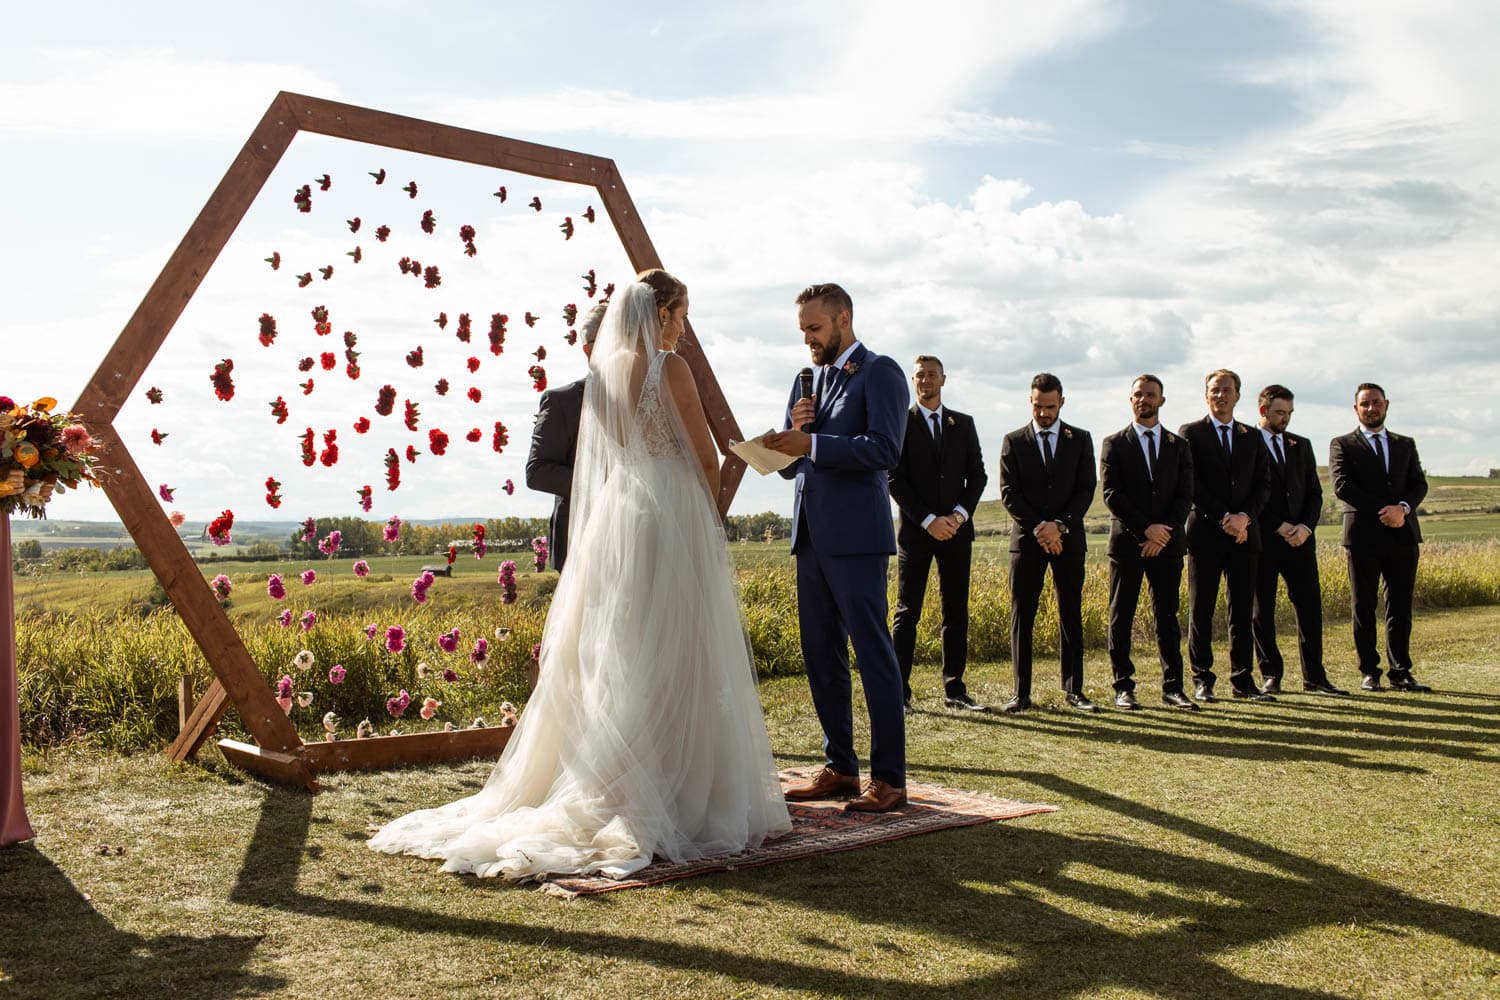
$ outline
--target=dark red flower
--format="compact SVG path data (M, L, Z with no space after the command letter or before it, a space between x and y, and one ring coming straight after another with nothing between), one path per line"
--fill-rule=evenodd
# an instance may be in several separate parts
M545 347L540 345L533 354L539 362L544 361L547 353Z
M492 314L489 336L491 353L498 356L503 353L508 316L502 313Z
M528 370L528 374L533 380L533 387L538 393L542 392L546 389L547 383L545 370L539 365L533 365Z
M312 427L308 427L301 436L302 463L309 468L316 463L315 443L316 435Z
M324 281L329 280L334 272L334 266L332 265L317 268L322 275Z
M151 404L160 404L163 399L163 392L158 388L153 386L147 390L145 394Z
M445 396L449 390L449 384L447 378L440 378L434 386L434 391L441 396Z
M532 200L527 204L539 213L542 209L542 204L540 198L534 196Z
M406 451L406 459L408 463L414 464L417 458L418 453L414 445L408 445Z
M585 219L590 223L594 223L596 217L594 209L590 205L582 214Z
M326 173L318 179L320 191L328 191L331 187L331 177Z
M597 291L597 285L594 269L589 269L585 275L581 276L584 281L584 290L589 298L593 298Z
M501 453L504 447L509 444L508 432L504 424L497 421L494 426L492 438L492 444L493 450L497 453Z
M303 185L294 192L294 202L300 212L307 213L311 211L311 190L310 185Z
M362 434L367 433L371 426L370 420L366 416L362 416L354 422L353 428L357 433Z
M537 321L541 317L538 317L528 311L524 315L523 319L528 327L534 327Z
M417 348L407 353L405 359L407 364L411 367L416 368L421 367L424 363L423 347L419 346Z
M278 395L277 399L269 404L272 415L276 417L278 425L285 423L289 415L286 402L282 396Z
M466 343L470 342L471 330L471 320L469 314L465 313L461 313L458 318L456 330L456 336L459 341Z
M331 371L336 367L337 361L337 357L335 353L331 352L324 352L320 354L320 363L323 370L327 371Z
M346 220L346 221L351 233L357 233L361 227L362 223L362 219L357 216L352 219Z
M386 225L382 225L376 229L375 234L378 241L383 243L386 242L390 234L390 228Z
M268 477L265 482L265 486L266 492L265 501L271 508L275 509L280 507L283 499L279 492L281 483L273 477Z
M170 434L160 432L158 429L153 428L151 432L151 439L154 445L161 445L162 441Z
M446 329L448 318L446 312L440 312L438 316L434 321L441 329Z
M482 395L481 390L477 387L470 387L467 393L468 397L472 402L477 403L481 402Z
M313 357L310 356L299 359L298 366L299 371L305 372L310 370L315 366L316 362Z
M432 454L439 456L444 455L450 440L448 435L438 428L429 429L429 449Z
M578 310L576 304L570 303L563 308L562 314L565 324L571 327L575 322Z
M418 192L418 188L415 181L411 181L401 189L408 193L411 199L415 199Z
M338 461L338 447L336 443L336 429L330 429L324 433L323 438L325 447L320 456L320 462L326 467L332 467Z
M404 422L407 429L414 432L418 430L418 426L420 414L418 404L410 400L404 400Z
M230 359L224 359L216 364L210 378L214 388L216 397L222 401L228 402L233 398L235 389L231 374L235 363Z
M351 349L357 344L357 335L352 331L346 331L342 337L346 347Z
M566 343L570 346L575 345L577 340L577 331L573 329L570 329L565 337Z
M393 411L395 399L397 394L393 386L387 384L380 388L374 409L380 416L389 416Z
M478 428L472 428L466 435L466 439L470 442L477 442L481 440L483 436L482 430Z
M507 191L506 187L502 185L495 191L493 196L497 197L503 204L507 200Z
M363 511L369 512L373 504L372 491L372 487L367 484L356 490L359 497L359 504Z
M358 365L351 361L346 367L346 374L349 379L356 380L360 377L361 371Z
M221 544L228 543L234 520L234 516L231 510L226 509L209 524L208 533L210 538Z
M423 273L424 282L426 288L437 288L441 283L441 277L437 266L428 266Z
M259 320L259 333L258 338L261 344L267 347L271 346L277 336L276 321L270 313L263 313Z
M305 272L297 277L298 285L300 287L305 287L313 281L311 272Z
M362 247L356 246L354 250L346 253L346 255L351 257L354 263L359 264L362 260Z
M400 485L400 463L398 455L394 448L389 448L384 459L386 471L387 491L395 491Z
M559 227L566 240L570 240L575 231L572 218L569 216L564 218L563 222Z
M420 221L420 227L424 233L431 234L435 231L435 216L432 210L430 209L424 211Z
M615 283L609 283L604 288L602 297L605 301L611 298L615 289Z
M476 236L476 230L472 225L464 224L459 228L459 239L464 242L469 242L474 240Z
M477 371L480 367L481 363L477 357L471 356L467 359L467 365L468 371L472 373Z
M300 383L299 386L303 391L304 396L311 394L314 388L314 380L310 378L310 379L303 383Z
M371 172L370 175L374 178L377 185L383 184L383 183L386 178L386 172L384 168L382 168L377 172Z
M277 252L273 251L272 256L264 259L266 262L270 264L273 270L278 270L281 262L281 255Z

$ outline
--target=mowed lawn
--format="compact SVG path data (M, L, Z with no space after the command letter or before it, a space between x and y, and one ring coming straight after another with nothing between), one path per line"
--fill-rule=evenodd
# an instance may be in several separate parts
M1222 704L1192 715L1160 709L1155 686L1142 684L1143 712L1076 716L1039 683L1040 709L1019 718L950 715L940 705L936 666L918 666L918 713L908 727L912 774L926 780L1061 806L1061 812L915 838L869 849L567 902L521 887L439 874L436 863L374 854L363 846L371 828L410 808L434 805L479 787L490 769L483 763L331 777L318 797L265 785L229 770L210 751L197 766L169 766L161 756L29 758L25 777L37 842L0 851L0 997L259 996L338 998L407 997L827 996L1424 998L1500 996L1500 607L1425 614L1417 620L1418 676L1439 688L1433 695L1285 696L1274 705ZM784 677L762 685L774 750L784 766L817 761L818 732L803 681ZM974 694L995 704L1008 692L1008 664L971 667ZM1354 684L1345 623L1328 633L1334 680ZM1086 673L1095 698L1107 696L1106 665L1095 655Z

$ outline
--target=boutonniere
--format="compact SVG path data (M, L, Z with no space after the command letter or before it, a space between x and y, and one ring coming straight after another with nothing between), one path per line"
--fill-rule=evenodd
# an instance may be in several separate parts
M1284 440L1289 447L1293 447L1297 445L1298 441L1285 436Z
M853 376L859 371L860 367L858 363L851 360L847 362L842 366L842 370L848 375Z
M1175 439L1174 435L1168 431L1163 431L1163 440L1168 443L1174 443Z
M1236 425L1237 433L1242 435L1247 433L1247 426L1241 424Z
M955 421L953 417L949 415L946 420L947 426L951 427L955 426Z
M1070 439L1074 436L1071 428L1064 427L1063 432L1063 436Z

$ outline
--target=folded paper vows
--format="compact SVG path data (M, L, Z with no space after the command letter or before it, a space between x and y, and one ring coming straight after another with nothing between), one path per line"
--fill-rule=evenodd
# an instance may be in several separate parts
M741 442L731 442L730 451L740 458L761 475L766 475L780 470L796 461L796 457L766 447L764 443L766 436L775 433L774 428L755 438Z

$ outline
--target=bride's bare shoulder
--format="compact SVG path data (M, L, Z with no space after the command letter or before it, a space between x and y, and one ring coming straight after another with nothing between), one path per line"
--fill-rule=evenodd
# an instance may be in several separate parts
M674 392L689 390L696 392L696 387L690 367L686 360L676 353L670 352L664 352L665 356L662 363L662 375Z

